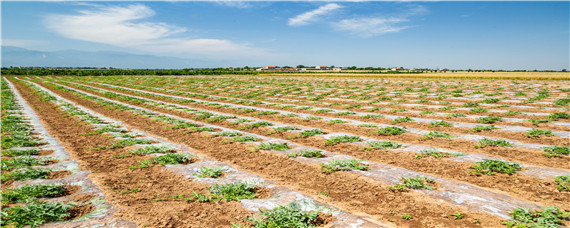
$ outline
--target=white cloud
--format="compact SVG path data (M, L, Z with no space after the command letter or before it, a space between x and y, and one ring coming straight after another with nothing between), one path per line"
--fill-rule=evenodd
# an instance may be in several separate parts
M330 3L325 5L324 5L314 10L306 12L295 17L291 18L289 18L288 23L288 25L293 26L299 26L306 25L313 21L317 20L319 16L322 16L328 14L333 11L337 9L342 8L343 7L335 3Z
M182 35L187 29L163 23L140 21L151 17L156 13L150 8L140 3L127 6L97 6L92 10L81 10L78 15L52 15L47 17L46 24L48 28L65 37L78 40L107 44L149 52L156 54L173 55L180 57L188 57L188 55L200 55L214 57L234 58L244 56L260 56L269 54L264 50L222 39L197 39L174 37L176 35Z
M4 46L11 46L25 48L32 48L44 46L44 45L49 44L49 42L42 40L37 40L17 39L2 39L1 43L3 47Z
M396 24L403 22L407 22L408 20L404 18L377 18L371 17L373 18L368 18L346 19L336 22L332 24L334 28L340 31L345 31L357 36L368 37L390 33L398 32L405 29L410 26L399 26Z
M230 7L245 9L246 8L251 8L253 5L248 2L243 1L239 0L235 0L231 1L215 1L215 3L223 6Z

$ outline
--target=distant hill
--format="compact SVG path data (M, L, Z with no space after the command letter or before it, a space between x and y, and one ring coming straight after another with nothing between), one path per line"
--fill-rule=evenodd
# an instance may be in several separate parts
M203 67L206 63L202 61L171 57L166 57L150 55L140 55L122 52L114 52L108 51L92 52L71 50L48 52L31 50L23 48L10 46L2 46L1 57L1 63L2 67L19 66L57 67L104 67L127 68L135 68L139 69L152 68L180 68Z

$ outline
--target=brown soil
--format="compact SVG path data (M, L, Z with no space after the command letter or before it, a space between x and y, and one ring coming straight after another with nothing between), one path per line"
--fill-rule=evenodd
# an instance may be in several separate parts
M82 217L83 216L95 210L95 206L91 204L85 204L83 205L77 205L70 209L69 214L69 216L65 217L64 220L71 220Z
M82 203L86 202L96 197L96 195L90 194L78 194L73 197L73 201L77 202Z
M322 213L324 212L319 212L317 217L313 222L312 220L311 224L318 227L329 227L326 225L331 224L332 224L336 218L332 214Z
M67 170L63 170L59 171L53 171L48 174L47 178L50 179L56 179L65 177L72 174L72 172Z
M49 165L58 163L61 162L57 159L52 159L47 161L46 160L45 165Z
M254 191L256 195L255 198L262 199L271 197L271 190L265 187L259 187L253 190L253 193Z
M54 151L55 150L41 150L39 151L38 152L38 156L43 156L52 154Z
M296 190L312 196L322 201L347 210L371 215L375 218L386 219L392 210L405 211L426 219L419 220L399 221L395 223L404 226L474 226L471 222L463 220L452 220L442 217L460 211L481 219L484 225L497 225L503 220L485 213L477 212L468 212L464 209L450 206L438 200L434 200L423 194L415 192L399 193L394 193L388 190L386 186L381 186L376 182L358 175L343 172L332 175L322 174L318 165L308 165L297 162L287 157L263 151L253 152L243 145L239 144L222 144L220 138L208 138L202 133L185 133L185 129L174 129L165 125L158 125L147 118L142 118L120 110L111 110L107 107L96 104L91 101L82 100L65 92L52 90L57 93L80 104L85 105L107 116L111 116L132 126L164 137L175 142L182 143L194 148L199 147L200 152L222 162L233 164L236 168L257 174L267 179L275 180L276 184L288 186ZM155 188L149 189L153 183L163 187L162 192L177 187L186 181L176 179L177 184L162 184L172 182L167 176L172 175L157 166L146 169L138 169L132 172L123 169L133 158L118 159L119 164L108 156L97 156L90 169L100 171L101 185L111 188L111 192L106 192L107 199L125 210L117 212L125 218L133 218L139 215L137 225L142 218L151 219L146 216L160 217L156 214L172 213L174 209L179 211L184 203L177 201L160 201L148 204L148 200L144 200L147 204L141 204L137 196L142 193L153 192L147 195L152 199L158 197L167 198L165 194L160 194ZM148 177L161 177L149 185L140 186L144 190L135 194L127 194L129 198L114 192L120 189L132 188L140 185L130 180L137 179L148 182ZM195 222L204 221L206 209L193 206L182 212ZM207 226L213 226L213 221L223 220L227 227L229 217L223 219L219 216L228 216L220 211L209 211L212 215ZM325 198L315 192L327 189L329 197ZM165 220L161 223L152 223L160 226L169 225L172 220ZM106 170L107 163L114 163L112 173ZM188 193L189 187L185 187L175 194ZM81 137L73 137L82 142ZM351 202L363 202L358 205ZM143 212L151 211L151 215ZM153 210L160 207L160 211ZM139 173L144 172L145 176Z
M63 196L72 195L80 190L81 190L81 186L77 185L64 185L62 186L65 190L65 192L63 194L55 196L55 197L59 197Z

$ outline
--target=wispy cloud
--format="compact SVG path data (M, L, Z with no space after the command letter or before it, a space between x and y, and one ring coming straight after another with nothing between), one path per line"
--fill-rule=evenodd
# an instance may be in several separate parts
M410 26L397 25L400 23L408 21L407 19L401 18L358 18L356 19L345 19L338 22L332 24L335 29L348 32L354 35L364 37L368 37L390 33L398 32L405 29Z
M396 33L414 26L405 25L404 23L410 21L410 17L424 14L429 11L423 6L412 6L412 7L401 13L397 16L387 17L383 16L367 17L363 17L348 19L344 19L336 22L332 22L331 26L338 31L347 32L353 35L366 38L390 33Z
M306 25L314 21L318 20L318 17L321 16L328 14L337 9L342 8L342 6L335 3L331 3L324 5L314 10L303 13L292 18L289 18L288 23L288 25L293 26L301 26Z
M156 54L173 55L180 57L187 57L191 55L198 55L210 57L229 57L256 56L267 55L267 51L241 44L235 43L229 40L204 38L198 39L176 37L184 34L188 29L159 22L147 22L142 20L151 18L156 13L150 8L141 4L133 4L126 6L96 6L89 10L82 10L76 15L51 15L46 18L46 24L48 28L65 37L78 40L107 44L149 52Z
M249 2L238 0L234 0L232 1L215 1L216 4L228 7L241 8L241 9L250 8L254 6Z

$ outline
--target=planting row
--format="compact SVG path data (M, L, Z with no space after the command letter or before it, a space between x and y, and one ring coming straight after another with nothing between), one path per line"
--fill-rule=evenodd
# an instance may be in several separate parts
M266 144L265 147L270 148L274 147L270 144ZM329 168L328 169L326 165L323 166L325 170L328 170L330 167ZM332 166L331 167L336 167L337 165L339 166L341 165L337 164ZM358 167L357 164L354 164L352 165ZM443 180L441 181L444 183L447 181ZM393 188L397 189L400 187L395 187ZM431 179L434 179L432 178L430 178L430 183L431 181ZM115 101L114 103L119 103ZM287 144L287 145L291 143L290 142L288 143ZM264 144L260 144L260 146L262 145ZM483 164L484 163L480 164L483 165ZM98 98L101 99L103 98ZM294 145L296 144L291 144ZM432 193L435 194L437 193ZM125 105L124 103L123 105ZM259 135L258 137L260 137ZM373 164L372 162L371 164ZM377 165L376 163L375 165ZM370 172L372 172L371 170ZM398 179L397 177L396 179Z
M54 222L63 227L86 226L105 223L123 227L134 227L134 224L112 216L113 206L106 202L102 193L87 176L89 173L80 169L75 161L69 159L69 155L64 148L44 127L33 110L23 99L10 83L2 79L2 192L2 226L14 226L18 227L29 225L33 227L45 223Z

